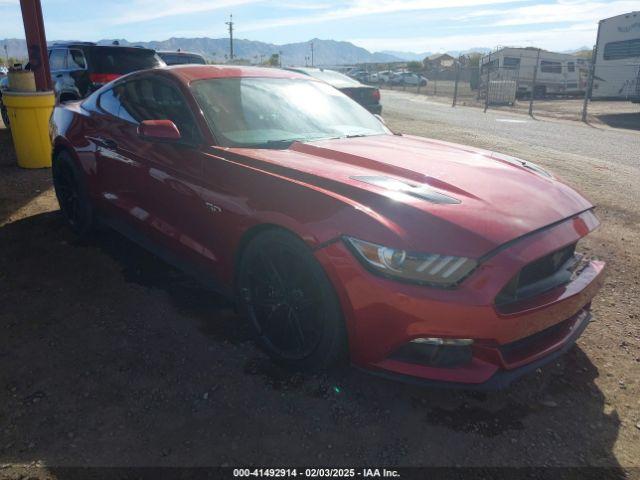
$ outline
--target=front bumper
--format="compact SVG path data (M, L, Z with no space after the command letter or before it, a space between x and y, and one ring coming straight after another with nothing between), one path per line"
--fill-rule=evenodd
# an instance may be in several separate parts
M570 348L588 324L590 303L603 283L604 262L592 261L569 283L512 306L507 313L498 311L494 303L497 294L523 266L548 253L575 242L598 226L597 218L590 212L585 213L523 239L504 249L483 264L456 289L442 290L402 283L373 275L365 269L342 242L336 242L316 251L316 256L323 265L336 290L342 305L349 337L351 359L354 365L387 376L416 381L445 382L454 385L477 386L500 386L554 358ZM395 359L394 352L414 339L424 337L474 339L471 362L446 369Z

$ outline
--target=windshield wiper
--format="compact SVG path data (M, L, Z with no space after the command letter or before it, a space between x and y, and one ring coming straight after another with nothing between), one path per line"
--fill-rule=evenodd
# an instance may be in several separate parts
M335 137L301 138L287 139L273 140L269 140L257 147L259 148L288 149L294 142L309 142L327 140L350 138L354 138L365 137L369 135L363 134L350 134Z
M368 135L364 134L349 134L351 135L346 135L343 137L341 138L356 138L365 137Z

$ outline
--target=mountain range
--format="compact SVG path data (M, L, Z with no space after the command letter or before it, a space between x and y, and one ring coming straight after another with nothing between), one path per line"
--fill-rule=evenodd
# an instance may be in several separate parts
M372 52L345 41L315 39L306 42L292 43L281 45L243 39L234 39L234 56L239 59L245 59L252 63L260 63L268 58L273 54L281 53L283 65L303 65L311 63L311 41L314 46L314 65L346 65L362 63L389 63L405 61L420 61L431 54L431 52L420 53L388 51ZM194 52L201 54L209 61L218 62L224 62L228 58L229 50L229 41L226 37L216 39L205 37L199 38L172 38L161 41L139 42L131 42L124 39L117 39L120 45L132 45L161 50L173 51L178 50ZM22 59L27 57L26 41L19 39L0 40L0 48L6 47L6 52L8 56ZM103 45L111 45L116 39L104 39L96 43ZM457 57L462 52L447 52ZM488 51L488 49L477 49L476 51ZM57 42L51 40L50 45ZM0 54L5 53L0 49Z

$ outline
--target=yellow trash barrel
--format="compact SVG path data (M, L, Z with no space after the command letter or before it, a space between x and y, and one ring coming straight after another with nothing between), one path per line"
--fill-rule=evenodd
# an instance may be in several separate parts
M40 168L51 167L51 145L49 135L49 121L55 102L54 92L24 92L4 91L3 96L3 102L6 107L10 122L12 137L18 161L18 166L25 168Z

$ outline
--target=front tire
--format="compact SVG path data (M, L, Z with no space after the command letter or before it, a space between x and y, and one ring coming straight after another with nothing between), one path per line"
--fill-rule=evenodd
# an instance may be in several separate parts
M67 223L74 233L80 237L87 237L94 229L95 224L94 219L94 212L83 181L82 175L68 151L62 150L55 156L52 167L53 181L57 198L63 215Z
M238 272L238 296L241 312L247 317L259 344L276 362L292 368L314 371L324 370L343 362L347 356L347 337L340 306L335 293L324 271L306 244L295 236L282 230L273 229L261 233L248 244L241 257Z

